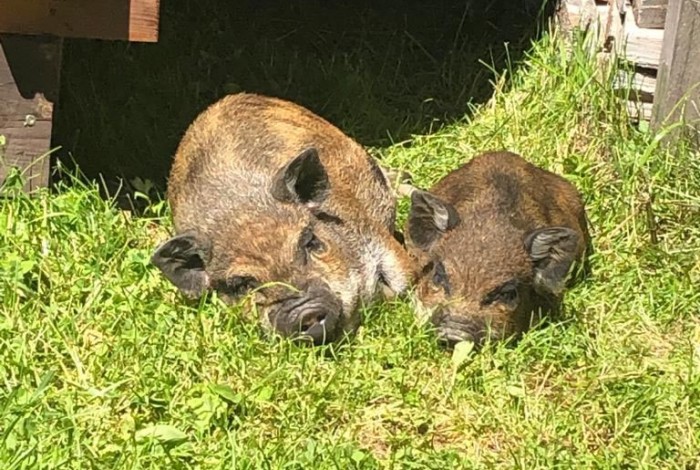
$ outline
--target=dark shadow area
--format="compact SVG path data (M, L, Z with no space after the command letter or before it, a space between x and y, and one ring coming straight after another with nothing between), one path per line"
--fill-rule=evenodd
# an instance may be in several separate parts
M162 190L174 150L187 126L205 107L226 94L241 91L256 92L293 100L326 118L365 145L385 146L417 134L429 133L468 112L468 104L484 102L491 96L493 74L483 62L499 71L520 60L550 13L541 0L405 1L242 0L228 1L174 1L162 2L159 43L151 44L66 39L61 97L53 144L63 146L62 155L72 154L83 173L91 179L102 173L107 181L117 177L150 179Z
M53 38L41 36L31 36L8 34L0 34L0 46L3 50L6 58L8 67L18 91L23 99L33 100L36 94L41 94L50 102L55 102L58 94L60 54L61 55L60 40ZM0 83L0 86L5 86L5 83Z

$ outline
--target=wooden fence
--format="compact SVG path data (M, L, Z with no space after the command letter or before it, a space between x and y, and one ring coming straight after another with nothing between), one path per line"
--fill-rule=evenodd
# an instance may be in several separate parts
M597 31L601 56L613 53L629 62L628 70L618 72L613 86L627 102L630 119L634 121L649 121L656 130L683 117L687 125L685 129L699 141L700 103L700 9L700 0L561 0L558 10L558 19L564 31L579 27L592 27Z

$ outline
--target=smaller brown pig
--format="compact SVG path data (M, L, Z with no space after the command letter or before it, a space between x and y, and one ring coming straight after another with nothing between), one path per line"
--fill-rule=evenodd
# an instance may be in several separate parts
M420 273L414 292L418 313L424 321L430 320L436 329L439 340L449 346L464 340L480 345L487 339L504 339L518 336L546 315L558 312L569 275L576 265L587 270L586 256L590 243L583 201L576 188L562 177L532 165L516 154L504 151L486 153L476 157L438 182L429 192L414 189L411 194L411 208L405 234L408 248L418 263Z

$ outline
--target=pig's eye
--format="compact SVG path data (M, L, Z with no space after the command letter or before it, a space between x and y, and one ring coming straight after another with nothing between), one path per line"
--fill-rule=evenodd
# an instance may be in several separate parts
M518 289L518 285L516 281L509 281L498 287L485 296L481 303L484 305L492 304L498 302L507 305L513 306L517 305L519 298Z
M435 285L443 288L447 294L449 292L449 281L448 276L446 272L444 264L441 262L437 262L434 264L434 268L432 280Z
M324 244L313 232L309 226L302 233L299 242L299 246L303 251L305 253L317 253L322 252L325 248Z
M315 235L312 235L309 241L306 243L305 248L310 252L320 252L324 250L325 246Z
M259 286L259 282L254 277L248 276L234 276L225 280L222 285L218 286L218 290L223 291L227 294L235 297L239 297L244 295L258 286Z

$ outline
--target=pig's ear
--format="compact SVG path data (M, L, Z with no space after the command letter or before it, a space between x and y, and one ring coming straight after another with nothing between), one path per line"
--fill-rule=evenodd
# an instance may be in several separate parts
M283 202L298 202L309 205L317 205L326 198L330 186L327 173L315 148L310 148L303 151L275 175L271 189L272 197Z
M443 201L427 192L418 190L414 190L411 194L411 207L408 222L408 234L412 243L420 249L426 249L443 234L456 226L460 220L456 210L452 205Z
M535 270L535 287L539 290L559 296L564 289L569 271L576 258L579 236L574 230L564 227L549 227L535 230L526 235L524 242L525 248L534 264Z
M205 270L205 262L209 259L210 248L208 244L202 241L192 232L187 232L169 239L157 248L151 258L151 262L161 270L166 277L188 297L193 298L200 297L209 286L209 278Z

